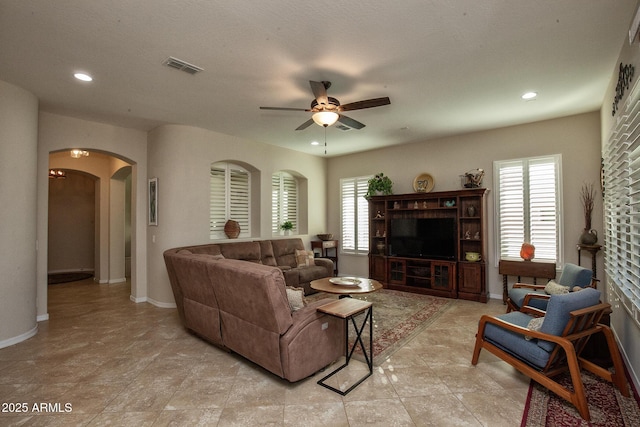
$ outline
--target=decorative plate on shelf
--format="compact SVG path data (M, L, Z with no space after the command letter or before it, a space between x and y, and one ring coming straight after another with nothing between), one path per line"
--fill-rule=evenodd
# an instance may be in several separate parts
M358 286L361 282L361 280L354 277L334 277L329 279L329 282L333 284L345 286Z
M434 179L430 174L424 173L417 176L414 180L413 185L414 191L419 192L426 193L432 191L434 187Z

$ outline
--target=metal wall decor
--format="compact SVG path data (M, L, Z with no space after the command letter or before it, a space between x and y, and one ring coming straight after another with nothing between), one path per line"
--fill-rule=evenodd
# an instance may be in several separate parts
M616 90L613 104L612 105L612 116L614 116L618 110L618 105L619 101L624 97L625 91L629 89L630 84L634 76L635 71L635 67L630 64L624 65L620 62L618 80L616 87Z

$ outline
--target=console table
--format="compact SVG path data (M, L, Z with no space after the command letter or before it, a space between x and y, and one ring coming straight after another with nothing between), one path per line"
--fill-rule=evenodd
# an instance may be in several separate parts
M503 303L506 303L508 295L508 276L516 276L519 283L521 281L521 277L528 277L533 278L533 283L535 286L537 277L549 280L555 279L556 275L556 264L553 262L542 262L518 260L499 260L499 274L503 275Z
M311 246L314 253L316 249L318 249L321 257L331 259L334 263L334 276L338 276L338 240L326 240L322 241L311 241ZM331 256L328 251L329 249L333 249L333 253Z
M603 247L600 245L593 245L577 244L578 256L578 265L581 266L581 251L584 250L588 251L591 255L591 261L592 267L593 277L595 280L597 276L596 255L601 249Z

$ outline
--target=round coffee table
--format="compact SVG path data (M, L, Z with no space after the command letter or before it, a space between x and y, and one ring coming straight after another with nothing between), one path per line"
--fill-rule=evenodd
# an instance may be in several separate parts
M316 280L310 282L310 287L316 290L329 293L342 295L346 296L354 294L361 294L374 292L384 287L378 281L366 278L349 276L350 277L328 277Z

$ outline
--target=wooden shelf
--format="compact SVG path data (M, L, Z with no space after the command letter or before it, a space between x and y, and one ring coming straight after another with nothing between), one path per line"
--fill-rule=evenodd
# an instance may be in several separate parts
M383 196L374 196L369 199L369 212L371 213L370 230L369 275L389 288L407 291L487 302L485 259L487 242L485 237L486 227L486 206L485 197L488 190L483 188L475 188L454 191L425 193L417 193ZM415 218L453 218L456 222L457 236L455 242L456 255L454 260L441 260L390 256L388 252L390 224L393 219L412 219ZM481 258L480 262L467 262L465 252L478 252ZM418 274L419 268L429 268L429 274ZM446 281L441 278L446 275Z

